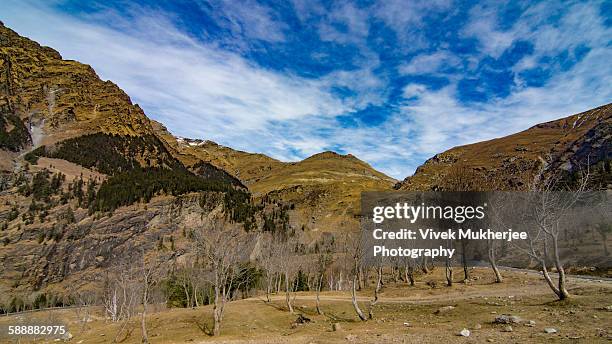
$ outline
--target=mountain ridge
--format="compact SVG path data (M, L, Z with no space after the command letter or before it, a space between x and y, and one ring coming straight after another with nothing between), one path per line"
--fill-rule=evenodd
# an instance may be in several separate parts
M462 174L467 174L471 176L465 180L463 187L475 190L526 190L538 170L545 164L551 165L544 171L550 174L559 174L561 169L569 173L576 173L578 169L608 161L612 158L611 144L612 140L612 102L577 114L535 125L523 131L495 139L455 147L435 155L419 167L412 176L407 177L394 187L399 190L451 190L458 187L451 182ZM576 155L574 151L579 152L578 146L587 148L587 141L589 149L586 153L583 149L581 156ZM592 160L584 158L595 153Z

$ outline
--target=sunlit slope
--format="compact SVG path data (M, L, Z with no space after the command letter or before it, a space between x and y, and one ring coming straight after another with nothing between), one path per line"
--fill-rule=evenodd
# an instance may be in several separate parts
M249 189L256 199L267 198L294 205L292 220L295 227L318 231L356 230L359 225L355 217L359 212L359 196L362 191L391 190L396 181L371 167L351 154L343 155L332 152L320 153L298 162L282 162L264 155L239 151L207 141L184 139L180 138L173 144L186 164L196 158L208 162L229 172L242 181Z
M459 178L462 185L475 190L525 190L537 171L546 163L548 173L558 173L563 172L574 173L581 169L586 170L587 166L591 167L592 177L602 179L601 183L609 182L609 161L612 156L612 103L561 119L540 124L518 133L500 138L468 145L456 147L434 156L419 167L414 175L403 180L397 187L402 190L452 190ZM599 175L602 169L608 176Z

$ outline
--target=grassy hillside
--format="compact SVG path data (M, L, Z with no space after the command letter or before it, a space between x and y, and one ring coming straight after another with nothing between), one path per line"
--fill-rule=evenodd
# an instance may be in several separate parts
M178 156L185 162L200 159L225 170L232 174L246 185L257 200L275 201L293 205L291 223L294 228L302 228L316 232L354 231L359 227L356 217L359 213L359 198L362 191L390 190L396 181L373 168L368 164L351 155L342 155L332 152L323 152L298 162L281 162L262 154L250 153L239 151L207 141L180 138L171 141L171 146L178 152ZM158 130L158 135L169 137L166 130Z
M609 160L612 156L611 146L612 138L612 103L585 112L557 120L540 124L521 132L501 138L453 148L447 151L434 156L417 169L414 175L403 180L396 188L403 190L453 190L458 177L463 176L464 187L475 190L525 190L536 172L545 163L550 164L549 173L558 173L563 170L572 173L581 168L586 169L587 165L595 165L603 160Z

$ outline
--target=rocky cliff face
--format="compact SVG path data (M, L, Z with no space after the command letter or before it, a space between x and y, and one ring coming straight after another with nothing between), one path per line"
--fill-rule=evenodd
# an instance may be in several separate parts
M611 182L606 170L611 158L612 136L612 103L585 112L550 122L539 124L522 132L493 140L457 147L436 155L419 167L413 176L408 177L396 185L397 190L454 190L458 189L481 190L525 190L536 173L546 164L546 174L558 174L562 173L573 174L590 166L592 174L600 183L597 187L607 187Z
M190 171L181 161L176 151L163 138L156 135L153 124L138 105L132 104L130 98L112 82L100 80L91 67L74 61L63 60L57 51L37 44L0 24L0 171L0 277L0 289L5 295L57 288L80 287L101 276L105 270L123 261L133 260L143 253L157 252L166 258L167 263L180 258L188 246L187 232L209 221L223 222L232 226L257 226L257 217L245 187L227 172L196 159Z
M151 123L139 106L132 104L129 96L110 81L102 81L91 67L75 61L63 60L58 52L21 36L0 24L0 76L2 83L0 90L1 106L17 116L30 128L39 128L43 137L34 139L35 143L48 144L87 133L98 132L127 135L143 135L152 133Z
M0 250L0 275L3 276L0 289L5 292L13 290L36 290L47 287L56 288L80 287L99 280L105 270L116 267L120 262L138 262L142 251L147 252L155 251L169 263L177 259L189 249L188 231L214 221L223 221L223 195L218 193L188 194L176 197L168 196L157 197L146 204L137 204L119 209L112 213L90 217L85 209L75 209L73 221L61 217L71 205L58 206L50 210L48 215L51 220L19 228L8 228L3 234L4 243ZM0 197L3 201L11 198L10 194Z

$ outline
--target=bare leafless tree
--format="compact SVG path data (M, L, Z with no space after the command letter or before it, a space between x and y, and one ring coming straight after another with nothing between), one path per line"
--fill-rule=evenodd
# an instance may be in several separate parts
M451 258L447 256L445 260L445 275L448 287L452 287L453 283L453 265L452 258ZM447 240L447 248L452 250L453 246L453 240Z
M226 303L230 298L230 294L235 282L235 269L238 263L244 259L242 250L244 248L246 236L244 231L239 226L226 224L222 219L216 219L211 221L206 225L194 230L194 243L196 252L210 272L210 282L214 290L213 301L213 326L212 335L216 336L220 334L220 328L224 313Z
M160 275L160 263L157 259L157 257L150 257L147 259L144 249L141 249L140 260L139 279L141 287L142 306L141 321L141 334L142 336L141 343L149 343L148 334L146 323L146 319L151 293L151 289L156 283Z
M324 314L321 308L320 303L320 293L322 288L324 276L328 268L333 261L333 247L331 243L323 242L319 247L319 251L316 257L317 257L316 268L317 268L316 295L316 309L319 316Z
M278 245L282 244L281 239L269 233L262 233L259 238L260 249L259 251L258 262L265 271L266 285L266 301L270 303L270 293L278 291L279 282L281 271L281 264L278 252L283 248Z
M400 259L404 269L404 281L410 285L411 286L415 286L415 275L414 277L416 263L414 258L412 258L408 256L405 256Z
M291 294L295 288L293 284L295 275L300 267L300 263L299 259L296 259L295 242L288 238L283 241L280 240L275 243L277 262L280 272L282 273L285 286L285 301L289 312L294 314L293 301Z
M368 309L368 318L373 320L374 316L374 306L378 303L379 299L379 294L382 288L383 268L383 264L382 259L377 259L376 266L376 285L374 289L374 293L373 298L370 302Z
M499 228L506 228L506 221L504 216L507 212L506 205L511 202L510 194L506 192L496 192L498 193L491 194L487 201L490 212L490 215L488 219L490 227L495 231ZM489 262L494 273L496 283L503 283L503 277L497 264L497 256L499 243L495 240L489 238L487 241L487 253Z
M528 232L528 247L524 251L532 258L539 262L545 281L561 301L570 297L567 287L565 270L561 259L559 242L560 236L563 232L564 219L572 213L572 208L584 197L588 182L588 171L582 174L579 184L570 190L563 188L557 176L546 176L546 164L544 164L532 183L531 192L527 194L529 199L524 202L528 208L524 209L525 214L532 225ZM558 278L555 284L548 270L547 262L551 258L557 271Z
M90 320L92 308L96 303L96 294L92 291L85 288L80 288L76 286L69 287L69 292L72 297L75 306L74 311L76 315L77 321L80 325L80 329L79 330L81 333L85 331Z
M353 266L352 269L352 282L351 286L352 296L352 304L354 309L360 320L367 321L367 317L365 316L363 312L358 305L356 292L357 288L357 281L358 277L359 267L362 262L364 252L363 251L362 237L363 235L361 230L359 233L352 233L346 235L345 243L345 247L344 254L351 258Z
M113 322L118 322L120 324L113 340L114 343L121 342L130 335L133 329L127 327L131 317L135 314L135 310L140 298L140 286L138 273L139 267L134 265L127 261L118 263L109 269L109 273L105 278L103 285L102 296L102 303L107 316Z

